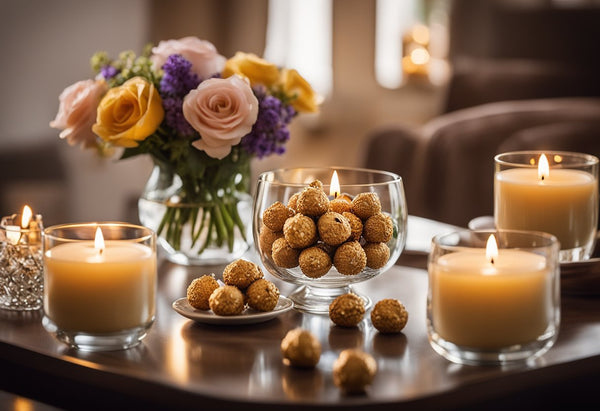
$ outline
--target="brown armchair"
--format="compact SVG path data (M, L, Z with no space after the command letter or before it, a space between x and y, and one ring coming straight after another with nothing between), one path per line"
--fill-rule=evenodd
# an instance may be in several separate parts
M493 214L493 187L494 155L501 152L530 149L549 149L584 152L600 156L600 98L554 98L533 100L507 101L484 104L443 114L417 129L401 126L373 131L370 136L364 166L371 168L384 169L398 173L403 177L410 214L429 218L464 227L473 217Z

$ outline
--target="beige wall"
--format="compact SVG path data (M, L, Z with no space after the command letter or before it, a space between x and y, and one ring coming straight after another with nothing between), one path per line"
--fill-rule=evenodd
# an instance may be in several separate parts
M50 2L23 0L18 2L4 1L0 3L3 20L0 30L0 52L3 60L0 91L5 98L0 115L0 150L7 151L16 145L32 145L57 139L58 132L49 128L48 123L56 114L59 94L64 87L91 75L88 62L94 51L103 49L114 55L125 48L140 51L145 42L194 35L212 41L223 55L229 56L240 50L263 54L268 0L104 0L100 2L71 0L57 0ZM334 0L333 43L334 93L323 105L320 115L300 117L292 126L292 135L287 154L255 162L254 173L281 166L324 165L359 165L363 158L365 138L373 128L396 122L420 124L438 113L442 95L439 89L408 87L398 90L384 90L375 82L373 64L374 48L375 0ZM135 218L131 205L141 190L150 170L148 158L137 158L121 162L102 162L89 153L61 144L61 155L68 168L67 193L60 206L69 221ZM15 203L28 200L16 197Z

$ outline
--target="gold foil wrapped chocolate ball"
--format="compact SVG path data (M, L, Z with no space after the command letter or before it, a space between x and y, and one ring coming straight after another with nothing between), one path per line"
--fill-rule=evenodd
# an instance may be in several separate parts
M187 288L187 299L190 305L194 308L202 310L210 310L209 302L209 298L213 291L220 287L213 275L204 275L193 280Z
M400 333L405 326L408 320L408 312L402 303L395 299L385 299L376 303L370 315L373 326L381 333Z
M347 293L337 297L329 306L329 317L336 325L344 327L355 327L363 318L365 313L365 309L363 300L355 294L351 293Z
M309 368L315 367L319 361L321 353L321 345L317 338L310 332L301 328L297 328L289 331L283 339L280 346L284 364L296 367Z
M334 384L348 394L355 394L364 392L367 386L371 384L377 371L377 366L376 362L372 356L358 349L347 349L342 351L333 366L333 378Z

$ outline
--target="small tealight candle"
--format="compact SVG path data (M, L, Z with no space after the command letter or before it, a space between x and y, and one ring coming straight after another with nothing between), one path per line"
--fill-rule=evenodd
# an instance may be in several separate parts
M549 153L535 152L514 152L497 155L495 159L496 166L494 196L494 211L496 228L503 229L530 230L551 233L558 238L561 248L561 260L578 260L588 258L593 247L598 220L598 159L592 155L562 152Z
M34 215L30 207L25 205L21 214L14 214L10 216L3 217L0 223L0 278L3 285L0 289L0 308L12 310L36 310L42 307L43 282L42 265L41 240L42 220L41 215Z
M495 234L486 232L468 232L443 236L434 238L429 267L429 278L428 315L430 336L435 349L444 355L450 352L449 359L459 362L480 361L501 362L512 358L521 359L537 354L551 345L557 332L559 319L557 254L558 250L556 238L544 233L514 232L497 232L503 241L505 247L498 249ZM487 246L483 248L473 242L473 238L479 238L488 234Z
M154 321L157 276L155 234L146 228L123 223L90 223L50 227L44 231L44 259L46 286L44 297L44 326L58 338L75 347L87 350L98 350L128 348L138 343Z

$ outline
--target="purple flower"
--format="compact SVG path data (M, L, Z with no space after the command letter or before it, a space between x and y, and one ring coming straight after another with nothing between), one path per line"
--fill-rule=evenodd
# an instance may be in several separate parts
M113 66L109 65L106 65L101 68L101 75L107 80L115 76L119 73L119 70Z
M244 137L241 142L243 148L250 154L261 158L274 153L282 155L285 151L285 143L289 140L290 136L288 125L297 112L289 105L284 105L278 98L265 94L263 89L257 89L254 90L259 102L259 111L256 123L254 125L251 132Z
M165 97L163 100L163 107L165 111L165 123L171 128L181 135L188 136L194 134L194 130L184 117L182 107L183 99L179 97Z
M176 54L169 56L162 67L164 74L160 83L160 91L163 96L174 96L183 97L191 90L197 87L200 82L199 77L191 71L192 65L190 62L180 55Z

